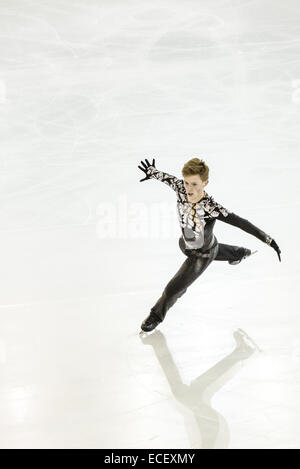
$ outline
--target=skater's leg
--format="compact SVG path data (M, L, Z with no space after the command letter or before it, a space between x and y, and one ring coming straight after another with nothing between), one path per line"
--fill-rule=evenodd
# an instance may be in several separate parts
M245 250L246 248L238 246L226 244L219 243L218 245L219 247L218 252L215 258L215 260L226 261L237 261L242 259L245 254Z
M204 271L214 259L217 252L217 246L213 249L211 257L205 257L207 258L194 256L188 257L183 263L181 267L178 271L168 283L165 288L161 296L156 303L151 309L151 313L157 316L162 321L163 321L167 312L181 296L185 293L187 289Z

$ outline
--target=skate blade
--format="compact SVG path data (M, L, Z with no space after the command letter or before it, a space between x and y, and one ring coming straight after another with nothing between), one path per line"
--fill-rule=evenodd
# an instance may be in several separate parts
M141 330L138 335L142 338L144 337L148 337L150 335L154 332L154 330L150 331L145 331Z

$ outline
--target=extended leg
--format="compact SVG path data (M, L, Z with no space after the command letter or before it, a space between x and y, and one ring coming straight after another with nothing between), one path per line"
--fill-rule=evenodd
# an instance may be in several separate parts
M159 322L163 321L167 312L181 296L185 293L187 289L204 271L213 260L217 251L217 245L212 253L211 257L206 258L194 256L188 257L183 263L181 267L178 271L168 283L165 288L161 296L151 310L149 317L156 317ZM147 323L145 328L145 322L149 318L147 318L142 325L143 330L147 330ZM150 325L149 327L148 330L152 330Z
M217 254L215 258L215 260L226 261L237 261L242 259L245 254L245 250L246 248L238 246L226 244L219 243L219 249Z

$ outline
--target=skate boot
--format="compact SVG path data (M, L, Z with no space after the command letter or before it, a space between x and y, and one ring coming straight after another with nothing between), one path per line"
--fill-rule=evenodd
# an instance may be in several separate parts
M238 264L239 263L244 259L245 259L251 255L257 252L257 250L252 252L251 251L250 249L244 248L244 252L245 250L243 257L241 259L234 261L228 261L229 264L234 265Z
M154 313L150 312L150 313L146 319L145 319L141 325L141 327L142 331L147 332L149 332L155 329L156 327L161 321Z

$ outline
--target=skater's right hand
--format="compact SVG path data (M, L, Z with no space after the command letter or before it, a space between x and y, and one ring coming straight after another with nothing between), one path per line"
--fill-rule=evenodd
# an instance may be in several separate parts
M274 248L277 253L279 258L280 263L281 262L281 258L280 255L281 251L274 239L272 239L272 241L270 245L270 246Z
M145 164L142 160L141 163L143 166L144 167L138 166L139 170L140 168L146 175L147 176L139 181L141 182L145 180L150 179L150 177L151 176L147 175L147 170L149 167L150 166L154 166L155 168L155 160L154 158L152 163L151 165L147 159L145 159L146 163Z

